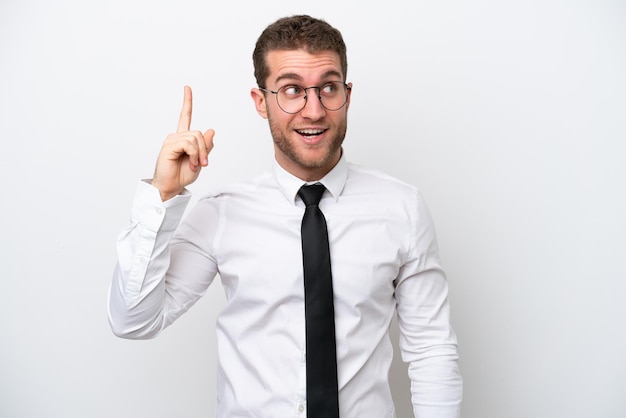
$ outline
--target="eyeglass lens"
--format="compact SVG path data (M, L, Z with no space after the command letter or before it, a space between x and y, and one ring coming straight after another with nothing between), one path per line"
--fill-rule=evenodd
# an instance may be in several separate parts
M347 86L342 82L335 81L329 82L319 87L310 87L306 88L295 85L287 85L280 88L276 94L279 107L284 111L288 113L297 113L303 109L309 96L308 90L316 90L317 95L320 100L323 107L331 111L337 110L344 106L347 100Z

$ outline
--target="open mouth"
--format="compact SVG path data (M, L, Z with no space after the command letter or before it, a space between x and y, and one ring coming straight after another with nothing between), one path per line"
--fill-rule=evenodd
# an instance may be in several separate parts
M327 130L323 129L305 129L301 130L296 130L297 133L306 138L313 138L324 133Z

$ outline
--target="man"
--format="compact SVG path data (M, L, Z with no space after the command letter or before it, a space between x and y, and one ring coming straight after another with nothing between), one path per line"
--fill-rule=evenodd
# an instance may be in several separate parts
M186 86L177 132L168 136L160 151L153 180L139 184L133 207L131 224L121 232L118 244L119 259L110 291L109 316L114 334L128 338L151 338L161 332L200 298L219 272L228 300L217 321L218 371L217 417L395 417L387 375L393 355L388 326L397 311L401 335L400 346L403 359L408 362L414 413L417 418L459 417L462 384L457 363L456 339L450 326L446 279L439 261L434 226L420 193L412 186L378 172L350 165L342 152L352 85L346 82L347 60L341 33L325 22L308 16L294 16L273 22L259 37L253 56L257 86L250 92L259 115L268 120L274 142L275 158L272 171L201 199L179 225L190 194L184 188L196 180L212 149L214 132L190 131L192 108L191 90ZM305 227L309 210L327 223L325 262L330 258L326 281L332 285L329 301L318 295L312 303L309 299L314 291L309 288L318 278L306 268L317 268L323 261L310 262L308 233L326 232L324 226ZM331 358L312 366L322 349L312 348L322 337L311 337L314 305L320 302L324 307L318 315L331 319L315 329L327 336L330 328ZM302 186L314 184L305 190L318 190L322 200L311 204ZM318 374L331 380L315 383Z

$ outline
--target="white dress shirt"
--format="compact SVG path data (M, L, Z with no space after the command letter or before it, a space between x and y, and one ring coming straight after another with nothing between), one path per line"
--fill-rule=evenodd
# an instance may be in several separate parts
M137 339L155 337L202 297L218 273L228 300L217 321L218 376L216 416L221 418L244 417L275 418L306 417L304 292L300 228L305 206L296 193L304 183L274 163L272 170L258 178L229 187L202 199L180 223L190 196L187 192L163 203L157 190L146 182L140 182L132 209L131 222L118 238L118 261L109 296L109 319L115 335ZM414 413L417 418L457 418L460 414L462 382L457 363L456 338L450 326L446 278L440 264L433 222L420 193L414 187L381 173L350 165L343 156L337 166L320 181L327 189L319 205L328 223L334 294L340 414L342 418L383 418L396 416L387 377L393 353L388 330L395 311L399 317L401 356L408 363Z

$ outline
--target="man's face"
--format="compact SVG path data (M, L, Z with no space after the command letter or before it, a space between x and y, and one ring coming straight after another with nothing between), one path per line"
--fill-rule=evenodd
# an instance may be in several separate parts
M274 94L264 92L258 89L253 89L251 94L259 114L269 120L277 161L285 170L306 181L318 180L331 170L339 160L341 155L341 145L345 136L347 125L347 112L349 104L350 90L348 90L348 101L341 109L333 111L326 110L320 102L315 89L308 90L306 106L299 112L294 114L285 113L278 105ZM344 81L338 54L332 51L327 51L311 54L303 50L276 50L268 53L267 61L270 71L265 88L276 91L283 86L293 84L304 87L319 86L331 81Z

